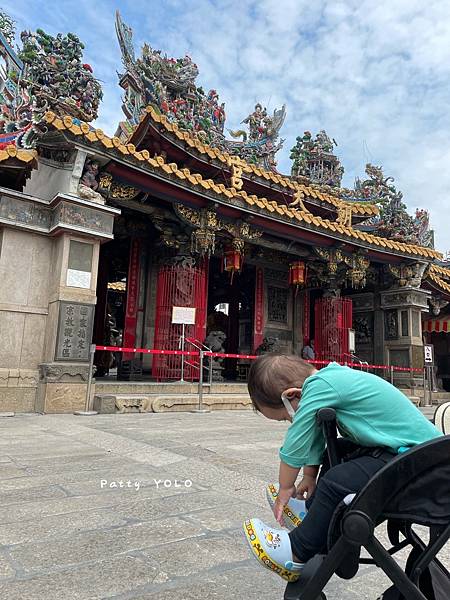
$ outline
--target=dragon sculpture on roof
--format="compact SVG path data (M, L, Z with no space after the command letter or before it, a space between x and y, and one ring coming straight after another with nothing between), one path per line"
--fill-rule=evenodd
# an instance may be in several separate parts
M285 119L285 106L280 110L275 110L271 117L258 103L254 112L241 122L248 125L250 130L249 136L245 130L229 131L234 140L226 140L224 132L226 116L224 102L220 102L218 92L212 88L207 94L196 82L199 73L198 68L189 55L177 59L169 57L145 43L140 57L136 58L133 43L132 29L125 24L117 10L116 15L116 31L122 55L122 62L126 72L119 75L121 85L125 91L121 106L128 120L120 124L116 135L126 140L139 122L145 108L150 105L155 111L165 115L168 121L176 124L182 130L190 133L204 143L245 159L254 164L270 169L275 169L275 153L281 148L283 141L278 139L278 133Z

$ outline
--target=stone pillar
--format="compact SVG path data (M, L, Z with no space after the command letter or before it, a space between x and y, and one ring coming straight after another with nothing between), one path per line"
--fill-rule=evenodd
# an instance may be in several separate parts
M423 345L422 336L421 313L428 310L427 302L431 293L423 289L411 287L401 287L380 292L380 305L383 312L384 358L386 364L404 367L423 368ZM413 387L421 385L421 377L409 373L395 372L394 383L400 387Z
M69 412L84 409L89 359L89 347L92 337L96 292L99 246L99 241L89 240L63 233L56 241L54 248L54 267L50 280L49 316L47 325L44 348L44 362L39 365L40 375L36 407L38 412Z
M84 231L73 231L63 226L54 239L52 265L48 287L48 312L42 362L39 366L39 381L36 400L36 412L70 412L83 409L85 405L89 359L89 348L92 340L100 243L103 237L111 238L113 219L118 210L96 204L77 198L65 195L52 201L61 208L55 211L60 218L74 219L77 224L83 224Z

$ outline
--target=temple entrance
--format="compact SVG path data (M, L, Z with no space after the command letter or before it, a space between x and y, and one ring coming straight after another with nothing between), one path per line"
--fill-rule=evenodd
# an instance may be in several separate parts
M167 350L178 350L182 348L184 334L184 348L189 351L195 349L203 342L205 335L206 284L207 276L207 262L204 258L197 267L192 259L187 258L178 264L162 265L159 269L157 279L157 288L154 345L156 349ZM152 376L158 380L171 379L194 380L199 379L199 362L197 357L186 356L182 359L179 355L169 354L165 355L154 355L153 361ZM174 307L184 307L195 308L195 324L182 325L173 323L172 315ZM192 345L190 341L197 345Z
M212 256L210 263L210 273L208 291L207 326L207 338L226 336L225 340L222 345L224 352L236 354L249 354L254 351L254 316L256 268L252 265L244 265L241 271L232 274L222 271L221 259ZM224 379L233 380L240 378L241 372L244 368L242 362L236 359L224 359L222 365L222 375Z
M97 286L97 302L95 314L93 337L93 342L98 345L113 346L122 346L124 336L127 290L127 281L130 246L130 240L121 239L105 243L101 248L99 262ZM97 351L95 355L96 375L100 377L107 375L120 365L120 357L113 353L105 351Z

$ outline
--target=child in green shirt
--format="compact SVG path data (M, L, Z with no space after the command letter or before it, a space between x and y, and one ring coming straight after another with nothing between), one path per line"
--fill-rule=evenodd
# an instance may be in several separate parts
M244 532L255 555L261 563L290 581L297 579L304 563L325 549L329 524L336 508L342 500L351 501L352 496L361 490L390 457L442 434L421 413L402 392L378 376L332 363L319 371L300 357L268 354L257 359L250 368L248 388L255 409L270 419L291 421L280 453L279 486L269 485L267 492L276 520L292 530L289 534L284 530L271 528L258 519L247 519L244 524ZM317 479L325 448L323 433L316 421L317 410L325 407L333 408L336 412L338 429L344 439L338 441L346 449L341 463L331 468L323 464L319 481ZM295 486L301 467L304 474L299 484Z

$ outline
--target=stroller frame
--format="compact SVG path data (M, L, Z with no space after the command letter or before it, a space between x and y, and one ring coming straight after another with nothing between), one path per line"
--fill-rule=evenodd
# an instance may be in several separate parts
M427 522L426 518L417 519L415 515L390 513L389 506L408 483L443 466L450 467L450 435L436 438L395 457L377 472L347 507L343 502L337 509L329 527L328 554L316 555L306 563L300 578L295 582L287 584L284 600L313 600L326 599L323 589L334 573L344 579L351 579L357 574L360 564L375 564L384 571L394 585L385 592L387 598L395 600L433 600L450 596L450 577L449 573L436 556L450 538L450 515ZM340 463L337 443L336 413L333 409L325 408L318 411L317 420L324 432L330 466ZM386 549L375 535L375 527L387 520L388 536L393 547ZM438 575L445 587L445 596L435 596L430 579L430 566ZM412 546L405 572L391 556L408 546ZM430 539L428 544L424 543L412 528L413 524L423 525L430 528ZM450 480L444 486L442 493L450 497ZM370 554L370 559L360 558L362 547ZM405 538L401 541L400 534Z

